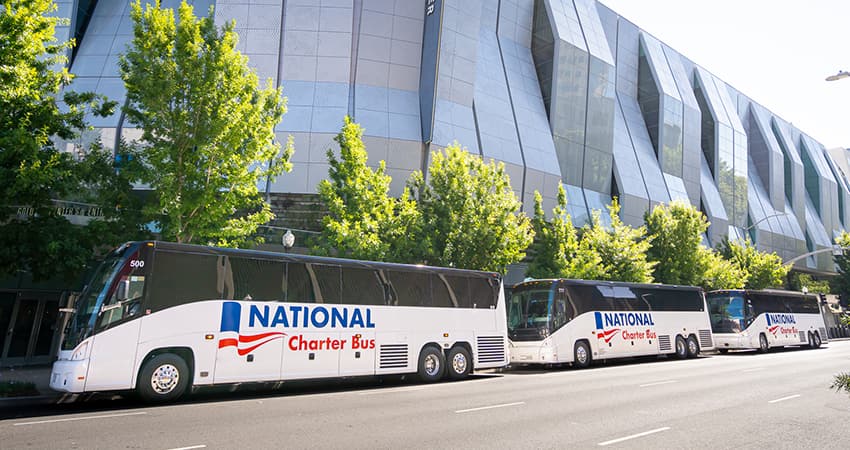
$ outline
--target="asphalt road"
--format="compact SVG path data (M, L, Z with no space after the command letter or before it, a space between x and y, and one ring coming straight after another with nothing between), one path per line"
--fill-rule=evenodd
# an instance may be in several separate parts
M762 355L751 352L711 355L685 361L654 359L595 366L586 370L513 370L498 374L483 374L465 381L425 385L403 380L296 384L276 390L231 393L216 392L197 395L182 404L150 407L134 400L101 396L73 404L25 407L0 413L0 448L149 448L154 449L347 448L642 448L709 449L732 448L848 448L847 426L850 422L850 396L829 389L834 374L850 370L850 341L839 341L817 350L785 349Z

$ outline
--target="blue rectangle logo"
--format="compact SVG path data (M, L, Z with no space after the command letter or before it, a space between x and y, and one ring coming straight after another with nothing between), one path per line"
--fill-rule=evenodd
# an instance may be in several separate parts
M230 331L239 333L240 329L241 305L237 302L224 302L222 307L221 326L220 331L225 332Z

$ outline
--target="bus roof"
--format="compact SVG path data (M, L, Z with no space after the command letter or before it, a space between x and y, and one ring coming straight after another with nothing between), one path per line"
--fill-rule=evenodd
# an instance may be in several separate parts
M160 241L134 241L126 244L138 243L152 246L156 249L193 253L216 255L239 256L251 258L258 258L271 259L288 262L331 263L353 267L380 269L390 269L419 270L449 274L454 273L467 276L474 274L482 277L497 278L501 281L501 274L494 272L420 265L383 262L308 255L293 253L283 253L260 250L227 248L189 244Z
M572 285L617 286L635 288L656 288L677 290L702 290L699 286L679 285L674 285L654 283L640 283L613 281L590 280L559 278L553 278L551 279L538 279L525 281L514 285L514 289L524 285L549 284L557 282L561 282L565 284Z
M778 295L802 295L813 296L817 294L813 293L805 293L797 291L786 290L778 289L763 289L759 290L749 289L722 289L720 290L714 290L707 293L707 295L715 294L734 293L766 293Z

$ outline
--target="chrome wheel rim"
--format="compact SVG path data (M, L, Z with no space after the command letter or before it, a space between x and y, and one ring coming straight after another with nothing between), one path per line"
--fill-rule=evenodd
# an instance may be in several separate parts
M676 349L678 354L683 356L686 352L685 344L682 339L678 339L676 343Z
M584 364L587 362L587 352L584 346L578 346L576 349L576 358L579 363Z
M459 352L453 356L452 361L452 368L454 372L458 374L462 374L466 372L467 366L467 358L463 353Z
M440 365L439 358L434 354L430 354L426 356L424 363L425 369L425 373L429 376L435 376L439 373Z
M768 347L768 343L766 338L763 334L760 338L760 345L763 350L766 350Z
M688 345L688 349L690 353L695 354L696 354L698 350L696 342L692 340L689 340Z
M158 394L167 394L173 391L177 386L179 382L179 372L177 368L170 364L163 364L154 371L151 378L151 388Z

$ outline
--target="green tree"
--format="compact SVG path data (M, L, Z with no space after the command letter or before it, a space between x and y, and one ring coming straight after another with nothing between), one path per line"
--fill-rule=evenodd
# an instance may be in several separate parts
M586 241L589 248L596 252L601 260L600 274L599 279L606 280L648 283L653 281L652 274L655 263L647 260L647 252L650 246L650 240L646 235L646 226L635 228L623 223L619 217L619 203L615 197L608 208L611 221L610 228L606 228L602 223L600 216L601 212L597 210L593 211L592 224L583 228L582 241Z
M760 252L748 239L742 243L730 241L726 239L719 245L719 251L722 256L747 274L746 282L744 287L748 289L762 289L772 287L784 287L787 273L790 268L782 263L782 259L775 253Z
M218 245L235 246L247 243L258 227L274 218L270 208L258 191L258 183L290 169L291 138L282 152L273 130L287 109L280 88L275 88L271 79L262 90L255 71L248 66L248 59L236 50L237 38L233 21L217 28L211 8L208 17L196 18L192 8L184 0L179 7L176 20L173 10L161 8L159 3L143 7L138 0L132 5L133 37L129 50L120 57L119 68L127 89L126 118L144 132L135 155L145 167L140 179L153 189L156 204L148 209L150 216L160 224L163 238L180 242L212 242Z
M738 289L743 288L749 274L730 261L725 259L718 253L710 249L706 249L700 254L703 261L699 264L705 268L705 274L697 284L707 291L725 289Z
M456 143L442 151L433 153L427 182L421 172L414 172L408 183L411 191L419 195L418 207L422 216L422 227L418 237L409 240L424 242L423 259L433 265L483 270L504 271L507 265L521 260L533 239L533 231L529 220L520 210L520 203L511 188L510 180L504 169L504 164L486 163L479 157L471 155Z
M599 270L601 263L599 256L588 248L587 242L581 240L569 214L566 209L567 199L563 186L559 184L558 202L552 212L551 220L546 219L542 204L542 197L539 192L535 191L535 212L532 221L535 239L532 245L533 258L527 271L527 276L535 278L559 278L596 279L600 277Z
M830 280L830 286L832 291L840 295L842 302L846 304L850 296L850 234L845 231L835 239L835 243L840 246L842 250L842 254L834 257L837 268L838 275Z
M795 291L802 291L804 287L808 292L818 294L822 293L827 294L831 293L831 286L829 281L825 280L814 280L810 275L800 272L792 271L787 274L788 288Z
M51 0L4 0L0 6L0 218L0 272L9 274L26 269L38 280L59 276L67 280L76 278L95 254L98 246L122 238L120 227L111 228L109 236L101 234L107 226L102 222L93 222L88 226L74 225L57 213L54 199L91 201L102 207L108 220L115 221L127 210L118 208L117 198L129 192L129 184L117 177L111 163L111 155L98 146L81 148L82 157L58 150L51 139L73 140L86 128L85 116L87 112L102 116L110 114L116 104L91 93L61 92L73 78L64 66L67 62L66 54L74 42L56 42L55 27L62 21L50 15L57 9ZM18 207L24 207L30 214L15 214ZM61 100L65 107L61 109L57 100ZM138 231L137 225L129 231Z
M685 203L676 201L667 206L659 205L645 215L645 220L648 234L651 238L651 245L647 253L648 260L658 262L654 269L654 279L660 283L684 285L700 285L706 273L706 264L712 260L703 254L709 250L702 243L702 236L709 224L704 215L694 207Z
M373 171L367 164L368 155L362 140L362 128L346 115L344 126L335 139L340 148L340 158L336 158L333 151L329 149L327 155L330 164L329 179L323 180L318 184L318 194L331 213L323 218L322 240L314 249L317 253L332 254L357 259L414 262L410 259L416 252L402 253L402 249L409 247L406 243L408 236L415 233L419 215L415 203L406 190L398 200L389 195L391 177L385 173L385 161L380 161L378 168Z

